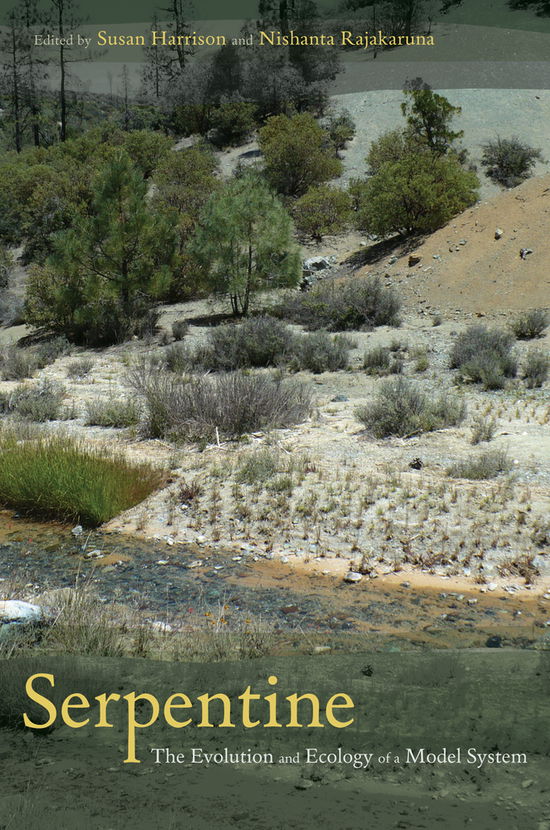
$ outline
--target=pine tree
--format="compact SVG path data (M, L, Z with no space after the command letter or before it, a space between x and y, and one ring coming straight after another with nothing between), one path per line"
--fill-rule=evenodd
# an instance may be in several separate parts
M72 228L57 237L54 254L45 269L37 269L29 282L27 307L29 323L60 329L73 340L94 343L121 342L139 331L158 298L168 287L171 276L170 270L175 244L174 224L166 217L152 212L146 198L147 185L126 153L119 151L100 173L95 182L91 215L78 218Z
M191 246L192 254L202 268L208 288L215 294L229 297L233 314L247 316L251 300L258 291L271 288L296 285L300 275L300 256L292 237L292 222L282 204L260 177L251 173L228 183L219 193L212 196L202 213L200 223Z

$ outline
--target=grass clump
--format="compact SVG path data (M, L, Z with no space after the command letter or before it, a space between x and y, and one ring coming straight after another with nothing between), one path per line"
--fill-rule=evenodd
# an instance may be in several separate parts
M535 348L531 348L527 353L522 371L522 376L528 388L539 388L544 384L548 377L550 366L550 358L547 352L542 349Z
M59 418L65 391L61 385L53 381L46 380L33 385L21 384L10 393L0 395L0 412L36 422L42 422L55 420Z
M495 419L481 416L477 416L473 422L471 430L471 444L476 445L483 442L487 442L491 441L495 434L497 423Z
M333 338L325 331L318 331L295 339L294 354L289 364L291 369L309 371L316 374L328 371L334 372L347 368L349 361L349 351L354 345L349 338L342 335L337 335Z
M172 323L172 333L174 340L179 341L183 340L187 334L189 329L189 325L187 321L183 319L177 320Z
M133 400L129 398L122 398L117 400L107 399L97 399L86 402L86 424L105 427L122 428L134 426L140 422L141 416L141 410L138 404Z
M394 350L388 347L379 346L366 351L364 355L363 363L363 367L368 374L381 376L393 374L401 374L403 367L403 361L401 357L395 354Z
M254 485L266 482L279 472L281 464L279 453L268 448L262 448L246 456L242 463L238 469L235 477L238 482L250 485Z
M330 331L367 330L383 325L397 326L401 323L399 319L400 303L399 298L392 290L385 287L377 277L339 282L333 281L320 283L311 290L289 296L276 310L278 316L302 325L309 330L325 329Z
M73 361L68 366L66 372L67 378L74 380L81 379L88 376L94 365L93 359L84 357Z
M374 437L381 438L392 436L406 437L460 423L465 418L465 405L461 399L451 395L427 396L416 385L404 378L400 377L386 380L381 383L377 396L373 402L356 410L356 416L359 420Z
M0 358L0 377L4 380L20 380L33 377L35 372L54 362L60 356L69 352L71 346L64 337L56 337L42 342L38 345L24 348L17 346L8 347Z
M484 480L496 477L500 473L508 471L511 466L510 462L505 452L501 450L488 450L473 458L452 465L447 471L448 475L455 478L462 478L474 480Z
M148 464L133 464L120 455L114 455L101 448L91 448L66 435L51 435L38 432L25 433L15 427L2 427L0 431L0 503L30 515L75 521L87 526L97 526L142 501L153 491L162 485L165 479L164 472Z
M549 322L549 317L547 311L540 309L533 309L525 312L519 315L511 324L511 328L516 338L520 340L528 340L538 338L544 334Z
M131 387L141 395L146 410L142 428L148 437L187 441L215 440L219 437L234 439L250 432L294 425L307 417L311 408L311 394L305 385L286 380L275 379L265 374L248 374L240 371L215 375L195 375L190 378L181 378L143 365L131 371L128 381Z
M515 377L517 370L517 360L512 351L514 340L513 335L505 331L497 329L490 330L481 325L475 325L470 327L457 337L450 354L450 367L459 370L463 378L472 382L480 383L488 390L500 389L505 386L507 378Z

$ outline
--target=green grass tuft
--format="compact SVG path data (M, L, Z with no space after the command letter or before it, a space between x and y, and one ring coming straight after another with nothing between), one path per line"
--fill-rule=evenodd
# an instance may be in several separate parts
M148 464L133 464L123 456L109 453L103 449L86 447L74 439L64 435L52 435L29 431L25 433L16 428L4 427L0 431L0 504L34 516L76 521L88 526L97 526L144 500L149 494L162 485L165 477L164 472Z

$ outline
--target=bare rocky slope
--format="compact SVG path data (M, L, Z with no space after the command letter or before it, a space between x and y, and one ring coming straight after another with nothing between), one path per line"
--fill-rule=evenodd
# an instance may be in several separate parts
M420 304L441 310L460 311L489 315L493 313L550 306L550 274L547 266L550 256L550 174L527 181L519 186L480 203L456 217L450 223L427 238L413 250L401 253L394 262L391 256L383 263L384 271L406 296ZM410 268L409 259L411 254L421 260ZM362 271L371 272L374 266L367 266ZM531 251L521 258L521 249Z

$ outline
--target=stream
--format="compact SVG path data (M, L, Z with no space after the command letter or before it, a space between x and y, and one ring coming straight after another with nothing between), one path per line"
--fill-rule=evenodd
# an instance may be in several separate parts
M148 540L120 534L81 530L62 525L31 522L11 512L0 512L0 590L6 597L32 599L44 592L84 583L90 587L102 602L129 606L145 620L169 623L175 630L184 628L187 615L225 606L228 617L253 616L267 621L276 629L308 644L319 643L341 649L456 648L498 645L528 648L545 637L545 624L550 616L550 603L524 590L513 595L482 593L473 584L470 591L454 592L451 579L443 589L412 587L405 579L366 579L352 586L333 576L293 569L279 560L263 559L244 552L241 557L220 549L168 543L164 540Z

